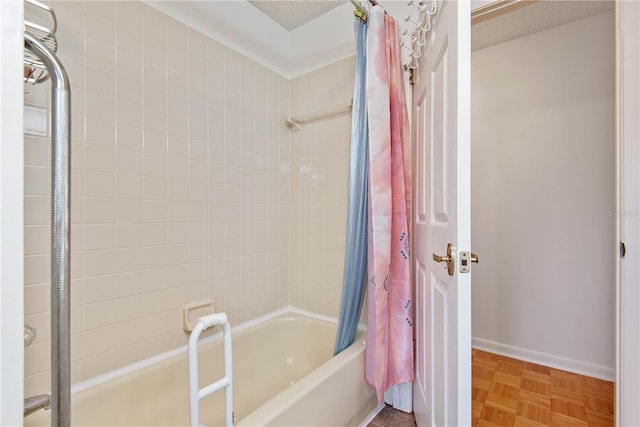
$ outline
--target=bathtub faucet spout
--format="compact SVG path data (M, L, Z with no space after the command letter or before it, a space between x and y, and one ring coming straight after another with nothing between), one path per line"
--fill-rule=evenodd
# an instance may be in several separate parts
M39 394L41 395L32 396L24 399L24 416L27 416L36 411L42 408L46 410L50 410L51 399L49 394Z

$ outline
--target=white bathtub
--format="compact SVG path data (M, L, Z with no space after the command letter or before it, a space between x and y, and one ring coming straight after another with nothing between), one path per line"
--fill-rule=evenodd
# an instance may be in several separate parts
M238 426L334 426L357 425L376 406L375 391L364 382L364 333L360 331L353 345L336 357L332 357L336 328L335 324L292 313L286 313L249 328L233 333L233 349L235 404L235 418ZM86 426L149 426L188 425L187 357L185 353L179 355L74 394L72 398L72 424ZM200 348L200 387L208 384L223 376L221 339L217 339ZM221 391L201 402L201 422L207 426L224 425L224 392ZM25 418L25 426L49 425L50 411L42 411Z

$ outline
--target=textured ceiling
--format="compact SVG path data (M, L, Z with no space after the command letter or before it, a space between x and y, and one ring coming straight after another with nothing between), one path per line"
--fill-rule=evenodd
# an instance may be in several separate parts
M472 26L472 50L480 49L520 37L608 11L613 9L614 1L600 1L588 0L584 1L574 0L545 0L530 5L517 10L477 24ZM599 31L595 27L593 31Z
M613 9L615 1L609 0L544 0L534 2L530 5L472 26L472 50L476 50L564 24L598 14ZM249 2L283 27L290 31L343 4L346 0L341 1L319 0L295 0L291 1L269 0L249 0Z
M261 0L248 1L286 29L290 31L339 6L345 3L345 1L311 0L285 1Z

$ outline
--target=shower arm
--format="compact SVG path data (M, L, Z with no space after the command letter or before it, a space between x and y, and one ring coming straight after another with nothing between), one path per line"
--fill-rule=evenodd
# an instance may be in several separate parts
M24 36L25 47L40 59L45 66L51 78L52 162L51 241L51 392L50 405L52 409L51 425L58 427L70 427L70 265L70 101L70 86L67 74L59 59L39 39L25 31Z

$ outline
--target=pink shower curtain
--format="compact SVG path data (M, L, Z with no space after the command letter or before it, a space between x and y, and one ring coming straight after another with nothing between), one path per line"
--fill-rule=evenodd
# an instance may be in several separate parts
M368 208L369 222L368 245L368 321L365 376L368 383L375 387L379 403L383 401L383 393L392 385L413 381L413 304L410 278L409 233L409 221L411 185L409 146L410 142L407 107L405 102L403 75L398 50L398 30L395 20L384 12L381 7L375 5L370 13L367 44L367 79L366 87L369 127L369 201Z

